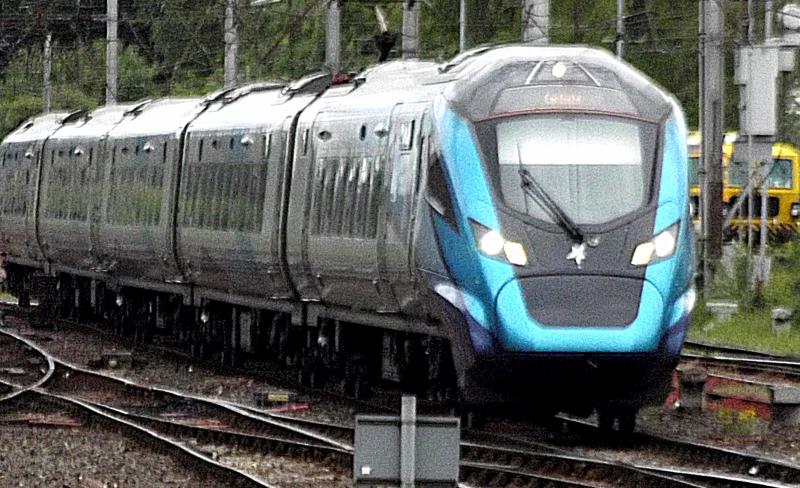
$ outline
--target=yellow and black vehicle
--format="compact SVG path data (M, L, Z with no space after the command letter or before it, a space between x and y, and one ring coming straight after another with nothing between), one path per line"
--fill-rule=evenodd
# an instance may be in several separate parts
M772 149L773 164L767 175L767 228L771 239L782 241L794 238L800 230L800 153L796 147L786 143L774 143ZM726 193L730 196L729 203L735 203L747 186L748 164L732 162L727 167ZM730 221L730 231L736 233L747 230L748 203L744 194L744 200L736 217ZM757 233L759 229L761 213L760 182L756 182L754 190L754 207L752 224Z
M792 145L785 143L775 143L772 148L773 164L767 177L768 190L767 211L768 220L767 225L771 239L784 241L793 238L800 232L800 151ZM732 162L736 133L725 133L723 151L723 211L726 215L746 188L748 180L748 164ZM691 133L688 140L689 146L689 166L691 214L696 228L699 224L700 203L699 205L700 189L698 172L700 161L700 133ZM741 203L737 216L731 219L729 227L724 231L731 237L747 230L747 220L748 204L746 200ZM756 184L754 192L754 212L752 224L757 233L760 227L760 185Z
M690 195L690 211L696 229L699 225L700 207L700 192L701 192L699 175L701 150L701 137L699 132L691 132L687 138L688 142L689 163L688 167ZM723 207L725 210L731 200L738 191L729 187L727 183L727 169L733 153L733 143L736 138L736 133L725 133L722 153L723 157Z

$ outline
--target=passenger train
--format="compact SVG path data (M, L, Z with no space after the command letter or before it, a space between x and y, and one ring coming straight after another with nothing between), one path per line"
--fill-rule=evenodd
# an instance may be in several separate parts
M304 383L320 384L338 379L350 395L363 396L378 382L391 381L432 398L455 400L464 405L517 404L589 415L596 408L603 426L631 429L638 407L664 400L694 304L692 234L690 227L685 121L677 102L642 74L605 51L584 47L504 46L471 50L444 64L421 61L392 61L349 78L319 74L288 84L262 83L220 91L203 98L170 98L34 117L10 134L0 146L0 251L5 252L10 289L25 301L35 295L51 313L104 317L141 340L172 338L188 343L195 353L233 363L251 356L293 365Z

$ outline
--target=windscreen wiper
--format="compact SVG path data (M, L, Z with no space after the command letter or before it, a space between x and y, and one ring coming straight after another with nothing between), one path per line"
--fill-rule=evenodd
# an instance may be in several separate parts
M549 195L527 169L520 167L519 172L521 179L521 187L526 194L541 204L553 220L567 232L574 242L581 244L584 242L584 234L580 228Z

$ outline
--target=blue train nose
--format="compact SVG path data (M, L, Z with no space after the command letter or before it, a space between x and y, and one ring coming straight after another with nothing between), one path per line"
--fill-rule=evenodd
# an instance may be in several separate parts
M663 332L664 302L656 287L646 280L605 276L551 276L514 279L503 285L496 298L496 336L505 350L517 352L639 352L655 350Z

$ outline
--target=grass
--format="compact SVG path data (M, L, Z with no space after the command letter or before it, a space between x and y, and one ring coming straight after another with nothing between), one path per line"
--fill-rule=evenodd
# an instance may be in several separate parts
M772 331L771 324L770 309L739 312L729 320L723 321L708 320L704 325L693 324L688 337L691 340L721 345L732 346L784 355L800 355L800 329L795 324L791 331L777 334Z
M716 319L705 308L705 301L700 301L693 315L688 337L692 340L746 348L778 354L800 356L800 241L770 248L772 263L770 278L760 295L753 290L749 280L748 263L744 245L736 248L726 267L718 272L714 282L709 285L706 291L706 300L726 299L739 303L739 312L727 320ZM795 309L795 313L791 331L776 333L772 330L771 310L775 307Z

